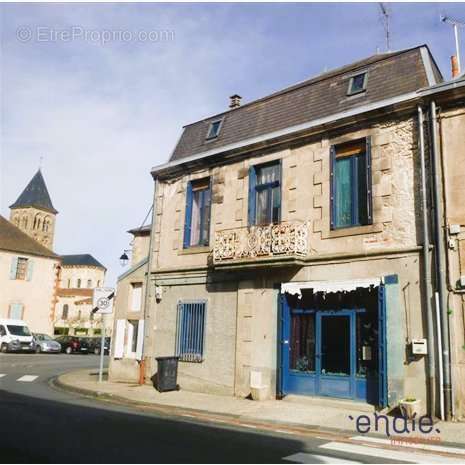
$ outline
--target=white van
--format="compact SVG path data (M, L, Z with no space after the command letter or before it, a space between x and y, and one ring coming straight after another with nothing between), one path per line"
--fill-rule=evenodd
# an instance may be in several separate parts
M2 353L11 352L34 352L35 346L32 334L27 325L23 320L7 319L0 319L0 350Z

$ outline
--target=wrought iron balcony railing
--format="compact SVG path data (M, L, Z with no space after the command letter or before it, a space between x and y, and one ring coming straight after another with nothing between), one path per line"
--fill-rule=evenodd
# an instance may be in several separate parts
M242 259L248 259L262 257L291 257L306 256L308 252L308 224L305 222L296 221L294 222L286 222L275 224L264 225L230 229L216 232L213 253L213 263L216 264L229 262Z

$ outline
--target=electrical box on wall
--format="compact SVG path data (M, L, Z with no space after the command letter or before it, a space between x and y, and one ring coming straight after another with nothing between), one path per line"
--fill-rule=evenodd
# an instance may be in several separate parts
M411 342L412 353L415 355L426 355L427 353L427 340L425 339L413 339Z

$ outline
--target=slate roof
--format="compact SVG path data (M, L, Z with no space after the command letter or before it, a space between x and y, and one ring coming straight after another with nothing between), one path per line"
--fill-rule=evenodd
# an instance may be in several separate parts
M2 250L28 255L33 255L57 259L59 259L59 256L29 236L14 225L5 218L0 215L0 250Z
M61 257L63 266L90 266L102 268L106 270L106 267L104 266L90 254L76 254L72 255L62 255Z
M179 160L200 153L213 150L251 138L256 137L362 106L413 92L442 80L442 76L427 46L423 45L410 49L394 52L374 55L365 59L323 74L239 107L210 117L186 126L169 161ZM367 90L362 94L348 97L347 92L350 78L355 72L368 71ZM219 136L213 140L205 140L211 122L224 117Z
M59 212L54 208L42 174L40 168L15 202L9 207L12 208L33 207L44 210L54 214Z

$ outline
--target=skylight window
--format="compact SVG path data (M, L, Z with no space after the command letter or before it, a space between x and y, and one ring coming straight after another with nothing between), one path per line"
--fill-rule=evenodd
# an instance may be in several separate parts
M349 85L347 94L350 95L358 94L366 91L367 79L367 74L368 73L364 72L355 75L351 77L349 81Z
M208 140L211 139L218 137L221 127L223 121L222 122L222 119L219 120L211 121L208 131L206 139Z

